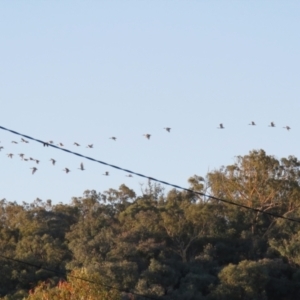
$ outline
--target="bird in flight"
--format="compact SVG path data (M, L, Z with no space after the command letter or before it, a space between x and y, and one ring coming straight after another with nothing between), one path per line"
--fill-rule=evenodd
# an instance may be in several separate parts
M35 160L38 165L40 161L36 159L37 160Z
M62 170L66 172L66 174L70 172L71 171L67 168L66 168Z
M0 146L0 151L3 149L5 148L2 146Z
M167 127L165 128L164 129L168 132L172 131L171 130L171 128Z
M10 153L6 155L10 158L13 158L13 155L15 154Z
M253 121L248 125L255 126L256 125L254 121Z
M85 171L84 166L82 162L80 165L80 168L79 169L83 171L84 169Z
M149 140L151 136L151 134L145 134L142 136L144 136Z
M132 174L128 174L128 175L125 176L127 177L133 177Z
M114 140L115 142L117 138L113 136L114 137L110 137L110 139Z
M218 128L217 126L218 129L224 129L225 128L221 122Z
M23 161L24 159L24 154L22 153L18 155L20 156Z
M109 176L109 172L107 171L102 175L107 176Z
M22 138L21 137L21 142L28 143L30 143L28 141Z
M47 143L51 144L55 143L51 140Z
M58 146L62 147L65 146L61 143L59 143Z
M19 143L15 141L11 141L13 142L12 143L17 144Z
M275 123L273 122L271 122L269 126L270 127L275 127Z
M56 162L57 161L51 158L50 161L51 161L54 166Z
M90 144L86 147L89 148L93 148L93 144Z
M80 146L80 144L76 142L74 142L75 147L76 146Z
M29 169L32 169L32 174L34 174L37 170L37 168L35 167Z
M291 128L288 126L284 126L286 127L282 127L288 130L288 132Z

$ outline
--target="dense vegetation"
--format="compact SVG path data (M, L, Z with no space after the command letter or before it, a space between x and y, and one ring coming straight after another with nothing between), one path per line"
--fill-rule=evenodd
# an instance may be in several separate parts
M160 185L150 182L140 197L125 185L100 193L93 190L84 192L83 197L73 198L71 204L52 205L50 200L44 202L38 199L32 203L19 204L1 200L0 205L0 254L40 266L39 268L0 258L0 296L4 299L42 299L39 293L54 295L59 299L83 299L64 296L65 290L79 290L88 299L144 299L132 293L149 296L159 299L231 299L300 299L300 223L279 219L256 211L242 208L219 201L207 199L196 194L173 189L166 194ZM261 150L251 152L247 155L237 157L235 163L206 174L206 178L195 176L189 179L190 189L200 191L250 207L300 220L300 162L293 156L279 160ZM74 275L84 273L86 277L101 283L97 288L71 278L64 282L64 276L47 271L43 267L61 272L72 271ZM110 285L127 292L111 291L102 285Z

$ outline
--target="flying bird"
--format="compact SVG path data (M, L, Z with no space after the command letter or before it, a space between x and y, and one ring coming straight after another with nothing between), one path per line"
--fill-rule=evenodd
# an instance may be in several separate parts
M28 143L30 143L28 141L22 138L21 137L21 142Z
M149 140L151 136L151 134L145 134L142 136L144 136Z
M90 144L86 147L89 148L93 148L93 144Z
M270 127L275 127L275 126L274 122L271 122L269 126Z
M218 129L224 129L225 128L221 122L218 128L217 126Z
M13 155L15 154L10 153L6 155L10 158L13 158Z
M84 166L82 162L80 165L80 168L79 169L83 171L84 169L85 171Z
M288 132L291 128L288 126L284 126L286 127L282 127L288 130Z
M0 151L3 149L5 148L2 146L0 146Z
M66 168L62 170L66 172L66 174L70 172L71 171L67 168Z
M51 161L54 166L56 162L57 161L51 158L50 161Z
M167 127L165 128L164 129L168 132L172 131L171 130L171 128Z
M35 160L38 165L40 161L39 160Z
M110 137L110 139L114 140L115 142L117 138L113 136L114 137Z
M55 143L51 140L47 143L51 144Z
M76 146L80 146L80 144L76 142L74 142L75 147Z
M109 172L107 171L102 175L107 176L109 176Z
M255 126L256 125L254 121L253 121L248 125Z
M20 156L23 161L24 159L24 154L22 153L18 155Z
M65 146L61 143L59 143L58 146L62 147Z
M35 167L29 169L32 169L32 174L34 174L37 170L37 168Z
M128 175L125 176L127 177L133 177L132 174L128 174Z
M15 141L11 141L13 142L12 143L17 144L19 143Z

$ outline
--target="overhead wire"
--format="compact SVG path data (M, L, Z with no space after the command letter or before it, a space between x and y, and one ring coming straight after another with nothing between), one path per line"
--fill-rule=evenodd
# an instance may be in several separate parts
M158 183L162 184L181 190L208 198L213 200L222 202L231 205L260 213L271 216L275 218L279 218L293 222L300 223L300 218L299 220L270 212L248 206L229 200L221 198L206 194L201 192L186 188L161 180L148 176L126 169L106 162L92 158L93 157L86 156L76 152L63 148L57 146L52 144L32 137L18 132L4 127L0 125L0 129L4 130L42 144L45 147L50 147L72 154L86 159L95 162L105 165L118 170L126 172L130 174L136 175L136 176L148 179Z

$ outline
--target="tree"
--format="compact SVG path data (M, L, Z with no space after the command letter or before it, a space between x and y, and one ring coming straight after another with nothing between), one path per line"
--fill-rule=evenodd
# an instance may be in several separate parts
M209 183L212 194L217 197L230 200L249 207L258 209L265 212L270 212L281 215L292 212L300 206L300 162L294 157L284 158L280 160L268 155L262 150L257 151L255 150L244 156L238 156L235 163L208 174ZM270 227L274 225L275 220L271 217L259 212L242 210L225 204L219 203L221 205L226 206L228 219L232 222L239 219L240 227L240 232L250 229L252 235L263 234L267 232Z
M56 299L59 300L79 300L83 299L88 300L116 300L121 299L121 295L119 291L115 289L111 289L102 284L97 275L91 275L87 276L87 271L83 269L81 270L74 270L68 278L67 281L61 280L57 285L52 287L50 283L44 282L40 284L29 292L29 296L25 300L41 300L39 299L48 300ZM82 280L78 277L86 279L87 280Z

